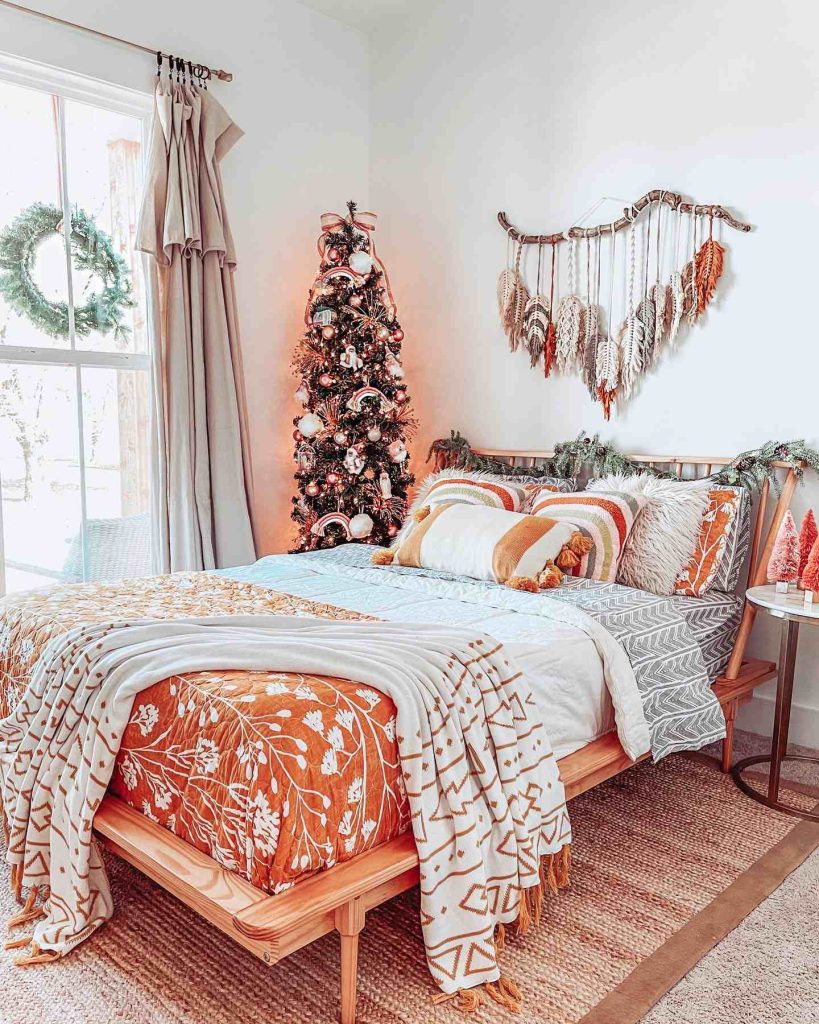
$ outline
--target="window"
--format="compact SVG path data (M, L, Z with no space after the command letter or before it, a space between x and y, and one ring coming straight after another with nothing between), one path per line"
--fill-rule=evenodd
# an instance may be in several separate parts
M141 258L134 249L150 98L5 57L0 58L0 134L5 148L0 170L0 586L4 593L62 582L109 579L152 572L149 461L150 346ZM90 268L82 252L114 253L102 270ZM20 254L30 253L27 280L20 272Z

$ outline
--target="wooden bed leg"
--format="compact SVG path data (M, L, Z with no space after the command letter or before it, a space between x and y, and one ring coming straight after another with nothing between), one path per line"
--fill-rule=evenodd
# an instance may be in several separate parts
M726 723L726 735L722 742L722 772L729 773L732 766L733 755L734 733L735 720L738 702L735 699L724 706L724 712Z
M341 963L340 996L340 1024L355 1024L356 1014L357 970L359 935L364 926L365 912L360 899L355 899L335 910L335 926L340 935Z

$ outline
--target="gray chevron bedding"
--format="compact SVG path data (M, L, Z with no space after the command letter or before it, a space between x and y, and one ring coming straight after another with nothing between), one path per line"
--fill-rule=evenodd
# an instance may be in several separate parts
M732 594L712 591L700 597L673 596L669 599L674 607L685 619L701 650L709 681L713 683L723 672L729 659L742 613L743 600Z
M506 632L514 628L507 620L519 618L530 630L545 602L563 601L588 614L619 642L628 658L637 681L655 760L677 751L698 749L726 734L722 709L711 691L711 681L730 644L729 635L736 627L726 600L656 596L611 583L569 578L556 590L534 595L441 572L395 566L375 567L369 562L373 549L368 545L346 544L333 549L298 555L269 556L250 566L224 570L220 574L276 588L276 590L398 620L408 606L424 597L426 621L446 622L450 616L457 617L464 604L479 605L520 615L504 615Z

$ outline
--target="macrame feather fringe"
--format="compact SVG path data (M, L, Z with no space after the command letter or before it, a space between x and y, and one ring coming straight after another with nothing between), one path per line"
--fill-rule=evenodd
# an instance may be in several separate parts
M549 299L541 294L536 294L527 303L524 313L524 347L530 355L530 367L534 368L545 351L546 339L550 318L550 308Z
M695 256L695 281L697 300L697 315L702 314L713 297L718 282L723 272L725 248L711 237L701 247Z

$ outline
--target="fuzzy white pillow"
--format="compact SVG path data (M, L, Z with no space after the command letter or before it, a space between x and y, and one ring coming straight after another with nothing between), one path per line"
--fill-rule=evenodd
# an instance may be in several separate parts
M688 481L664 480L642 475L613 475L590 482L589 491L612 491L645 497L647 504L639 514L626 541L617 572L618 583L660 595L673 595L675 582L694 552L703 517L709 506L709 495L712 485L709 480Z

